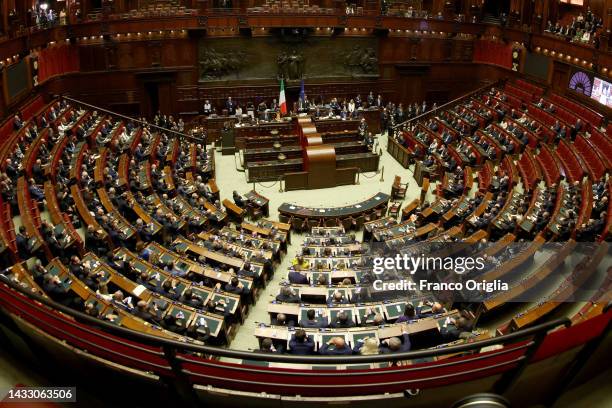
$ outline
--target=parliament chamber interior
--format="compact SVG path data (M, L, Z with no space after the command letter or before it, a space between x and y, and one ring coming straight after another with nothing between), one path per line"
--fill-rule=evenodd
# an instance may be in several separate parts
M327 406L452 407L608 407L612 404L610 334L612 279L612 0L0 0L0 347L0 407L170 407L322 407Z

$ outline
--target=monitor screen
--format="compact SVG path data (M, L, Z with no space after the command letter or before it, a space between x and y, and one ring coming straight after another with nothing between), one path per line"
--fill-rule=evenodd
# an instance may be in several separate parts
M612 83L603 80L599 78L595 77L593 83L591 97L600 103L609 107L612 107Z
M29 91L31 87L28 70L28 63L26 59L22 59L18 62L10 65L4 71L6 88L8 99L8 103L10 103L23 94Z
M569 88L576 92L581 93L587 96L591 96L592 88L592 74L582 71L577 71L573 73L570 79Z

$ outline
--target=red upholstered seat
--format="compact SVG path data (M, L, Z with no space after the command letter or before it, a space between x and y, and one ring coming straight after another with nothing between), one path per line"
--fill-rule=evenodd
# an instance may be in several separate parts
M583 177L584 173L581 162L579 160L572 146L570 146L565 140L561 140L557 148L557 154L565 169L568 181L572 183L576 181L580 181Z
M594 181L602 177L606 170L606 168L600 156L594 147L590 145L588 141L582 136L578 135L574 143L574 148L581 157L582 161L586 166L589 174Z

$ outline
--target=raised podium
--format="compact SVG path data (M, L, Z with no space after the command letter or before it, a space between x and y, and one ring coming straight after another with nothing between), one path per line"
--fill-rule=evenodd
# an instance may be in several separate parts
M222 155L231 155L235 154L235 135L233 127L228 126L221 129L221 135Z
M303 154L304 171L285 174L285 190L308 189L315 189L333 187L340 185L350 184L354 184L357 172L357 168L341 169L337 168L336 152L334 146L323 143L323 139L317 131L316 125L310 117L302 117L298 119L298 125Z
M307 146L305 151L304 170L308 172L308 188L312 189L334 187L336 186L336 154L334 146L322 145Z

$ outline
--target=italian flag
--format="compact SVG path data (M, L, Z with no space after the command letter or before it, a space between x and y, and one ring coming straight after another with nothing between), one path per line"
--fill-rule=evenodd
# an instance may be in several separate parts
M287 114L287 105L285 95L284 79L281 79L280 88L279 102L279 106L281 114Z

